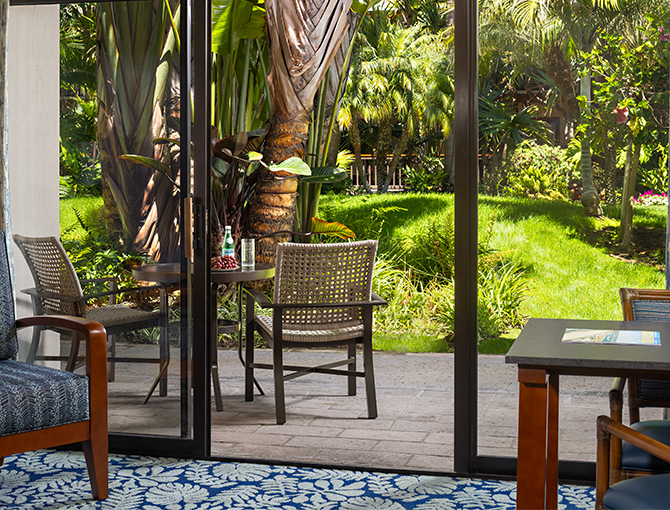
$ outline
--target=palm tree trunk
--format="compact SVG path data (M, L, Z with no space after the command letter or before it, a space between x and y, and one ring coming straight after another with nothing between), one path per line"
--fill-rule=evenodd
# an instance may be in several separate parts
M354 162L355 167L359 180L359 185L364 187L366 193L371 194L372 193L362 161L361 152L361 140L356 117L352 111L352 119L349 128L349 133L350 141L354 150L355 161Z
M392 181L395 171L406 148L411 134L410 123L406 122L400 138L397 143L390 164L389 162L388 170L386 188L387 189Z
M380 120L377 144L375 151L376 153L375 163L376 177L377 193L386 193L390 180L388 176L389 172L387 166L387 156L390 146L392 138L392 117L386 116Z
M265 141L264 161L277 163L294 156L305 158L308 129L315 96L327 71L347 32L351 0L266 0L267 29L271 70L268 78L273 110L269 132ZM297 190L297 180L295 176L267 172L258 183L244 230L245 235L256 238L281 230L291 230L293 223ZM277 242L289 236L272 237L259 240L257 257L260 262L274 263Z
M592 157L589 142L587 138L583 137L581 141L581 165L582 187L582 194L581 201L587 215L594 217L602 216L603 212L600 203L600 198L594 184L593 177ZM590 108L591 86L591 74L590 70L581 78L580 91L581 95L587 98L587 104L586 109Z
M633 200L641 150L641 144L633 144L632 135L628 144L625 171L623 192L622 193L620 236L620 247L623 249L629 249L632 237L633 217Z

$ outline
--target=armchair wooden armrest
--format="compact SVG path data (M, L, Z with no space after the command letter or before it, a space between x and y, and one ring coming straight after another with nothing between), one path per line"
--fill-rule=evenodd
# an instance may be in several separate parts
M597 421L597 451L596 474L596 509L603 509L603 497L610 485L617 482L610 481L610 462L611 440L612 436L625 441L665 461L670 463L670 447L614 420L607 416L598 416Z

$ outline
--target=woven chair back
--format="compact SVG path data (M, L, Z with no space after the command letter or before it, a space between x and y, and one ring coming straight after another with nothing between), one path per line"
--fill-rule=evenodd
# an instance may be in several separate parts
M659 289L648 291L644 289L622 289L622 300L624 304L624 319L626 315L625 309L627 300L630 304L630 312L629 318L635 321L649 321L670 322L670 291ZM637 379L637 398L647 400L652 400L667 401L670 397L670 381L665 380L643 379ZM652 291L654 295L647 295Z
M5 232L0 231L0 360L16 359L18 355L18 342L16 334L15 321L15 313L13 295L10 275Z
M323 244L279 243L277 249L274 297L274 303L310 303L319 304L342 303L370 300L371 295L372 277L377 245L376 239L345 243ZM290 325L292 329L332 329L358 325L362 322L362 307L357 307L284 309L282 323Z
M633 320L638 321L657 321L670 322L670 293L667 301L653 300L632 300L631 305L633 313Z
M59 240L55 237L30 238L14 234L13 238L24 256L32 274L37 291L41 294L65 296L69 299L64 299L45 297L40 298L38 314L61 314L79 316L84 316L85 310L85 305L83 301L83 292L75 270L65 250Z

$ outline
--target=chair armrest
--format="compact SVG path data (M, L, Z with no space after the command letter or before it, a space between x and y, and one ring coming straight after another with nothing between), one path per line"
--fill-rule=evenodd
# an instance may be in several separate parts
M61 294L46 292L41 292L35 288L30 288L21 290L21 292L37 298L45 298L59 300L63 300L73 302L83 301L83 298L77 298L73 296L69 296L65 294Z
M135 287L103 291L96 293L87 294L83 296L83 299L86 300L94 298L116 295L126 293L137 292L154 289L160 289L165 287L161 285L151 285L149 286Z
M21 292L35 297L62 300L73 302L84 301L95 298L121 294L124 293L137 292L145 290L158 289L165 288L161 285L152 285L150 286L135 287L131 288L111 290L83 295L82 298L78 298L64 294L45 292L40 292L35 288L23 289Z
M266 295L259 291L259 290L252 287L246 288L245 289L254 299L262 308L272 308L272 304L269 300Z
M95 380L99 379L106 384L107 341L105 328L100 323L83 318L61 315L39 315L41 316L28 317L17 319L16 324L17 329L35 326L52 326L61 329L65 329L78 332L85 336L86 344L86 372L91 379L91 384Z
M109 282L118 282L119 278L117 277L103 277L101 278L83 279L79 279L80 283L90 283Z
M273 303L261 292L256 289L248 288L247 290L254 298L262 308L279 309L284 309L288 308L292 309L299 308L322 308L345 307L368 306L388 305L386 301L373 292L369 301L356 301L337 303Z
M603 508L602 499L609 485L611 440L612 436L624 440L648 453L670 463L670 447L606 416L598 416L597 421L597 439L596 486L596 509Z

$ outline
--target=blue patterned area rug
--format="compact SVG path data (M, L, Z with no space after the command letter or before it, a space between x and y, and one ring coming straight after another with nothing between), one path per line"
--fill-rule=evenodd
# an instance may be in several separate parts
M67 509L180 510L256 509L287 510L394 510L481 509L511 510L515 508L516 485L512 482L460 478L404 475L238 463L181 460L166 458L110 455L109 499L98 502L91 499L90 487L83 454L54 451L41 451L7 457L0 471L0 507L12 509ZM581 486L560 486L559 509L585 509L594 507L594 488Z

